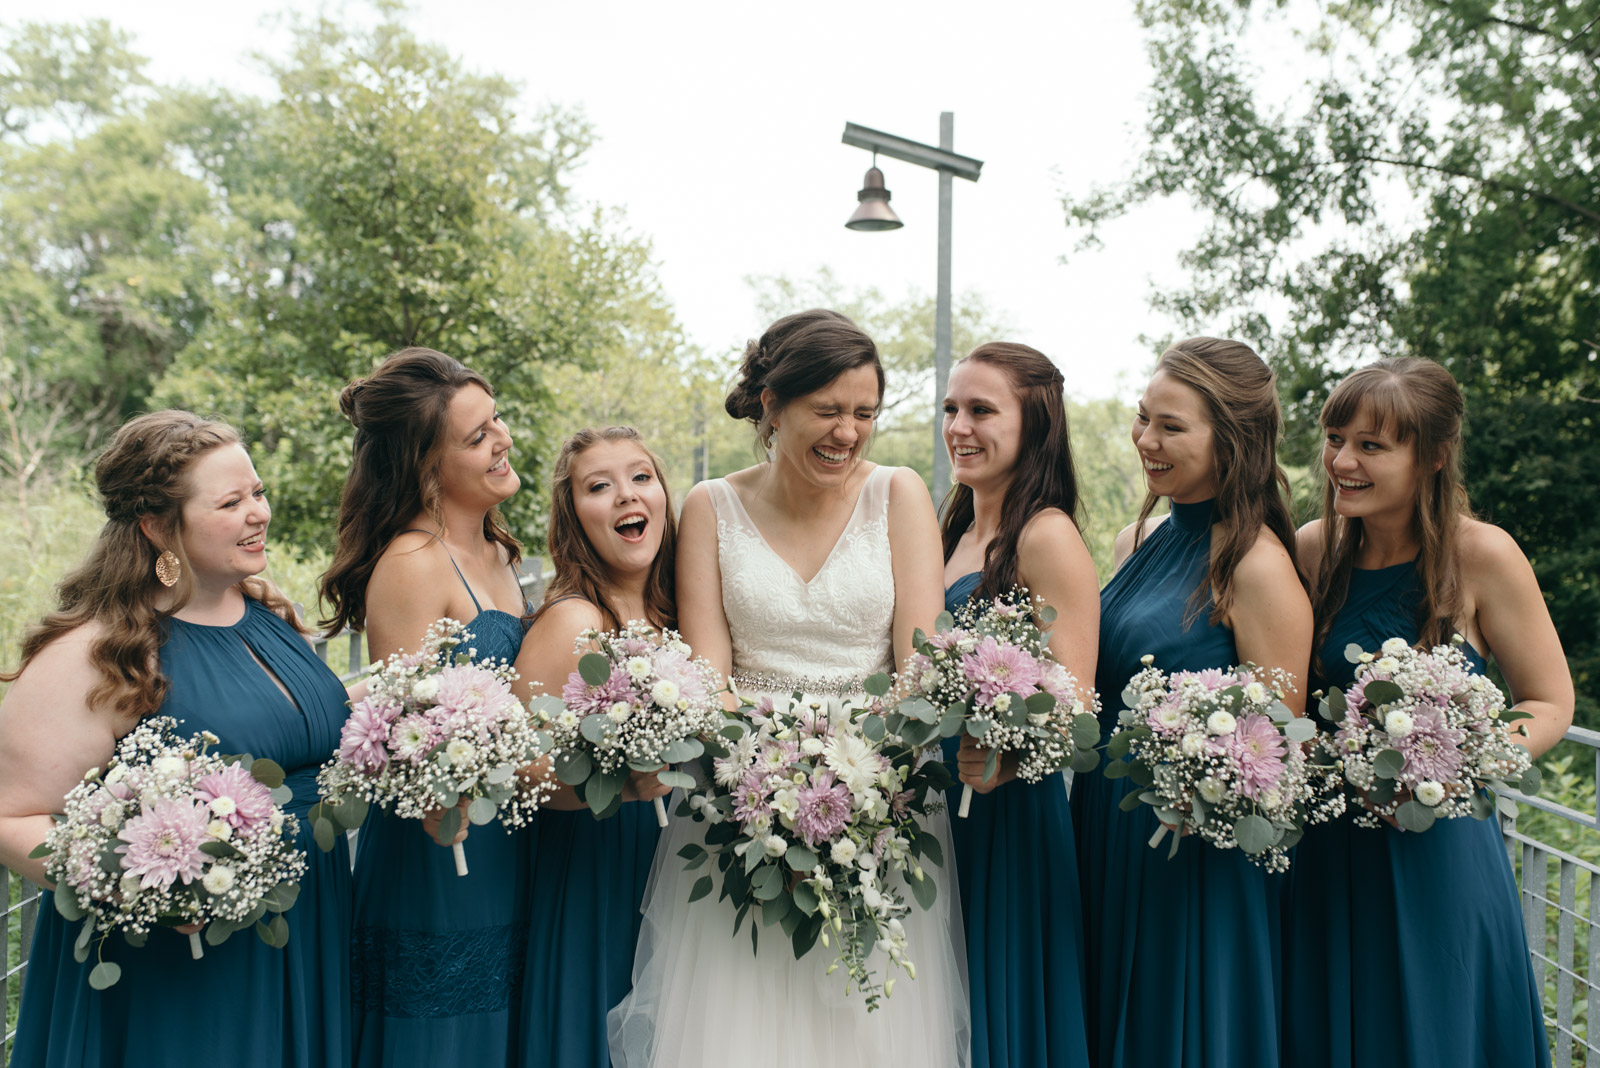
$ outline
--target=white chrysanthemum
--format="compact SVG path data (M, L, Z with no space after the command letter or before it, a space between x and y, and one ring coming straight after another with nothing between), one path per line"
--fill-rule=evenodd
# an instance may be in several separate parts
M1391 674L1398 670L1399 666L1398 660L1391 656L1384 656L1377 660L1375 666L1378 670L1387 674Z
M115 804L108 804L100 812L99 821L102 826L108 829L113 829L119 826L122 815L120 806Z
M935 691L943 684L944 680L942 673L936 668L923 672L919 680L919 686L924 693L930 693Z
M579 724L579 718L576 713L569 709L564 709L556 718L557 725L564 729L569 730L576 728Z
M1403 710L1396 709L1387 713L1384 722L1384 729L1392 737L1403 737L1411 733L1414 727L1414 722L1412 716Z
M119 882L119 888L125 899L131 899L137 897L142 888L142 880L140 876L130 874L123 876Z
M1219 780L1208 775L1198 783L1198 790L1202 799L1210 804L1216 804L1221 801L1225 794L1224 784Z
M1252 681L1244 687L1243 694L1251 702L1257 704L1265 703L1267 699L1267 692L1264 686L1260 682Z
M786 854L788 847L786 840L780 835L768 835L763 840L762 844L767 857L780 858Z
M630 708L627 702L621 701L617 701L611 705L606 714L610 721L620 724L628 719L630 714Z
M1218 710L1210 715L1206 722L1207 729L1211 734L1220 736L1233 733L1237 726L1236 718L1230 713L1225 710Z
M233 827L223 819L214 819L208 823L206 832L209 837L226 842L232 835Z
M468 740L458 738L451 741L445 746L444 753L448 759L448 764L459 767L470 763L477 757L477 750Z
M1182 725L1186 715L1181 708L1170 705L1164 705L1156 709L1155 717L1158 724L1163 728L1169 730L1175 729Z
M284 826L285 816L281 809L274 807L269 817L269 823L270 829L274 832L281 832Z
M626 661L626 670L629 676L636 681L643 681L651 672L651 664L649 658L642 656L633 656Z
M237 802L230 796L218 796L209 803L210 812L219 817L224 818L234 814L237 809Z
M806 737L800 744L800 750L805 756L814 757L820 755L825 748L825 744L822 739L815 737Z
M1181 751L1185 756L1194 757L1201 755L1204 751L1205 745L1205 739L1203 735L1197 732L1191 732L1184 735L1181 741Z
M412 686L411 693L416 700L424 702L430 702L437 698L440 688L440 683L437 677L426 677L416 681Z
M866 740L854 734L840 733L828 742L824 750L824 763L855 794L870 786L882 769L883 760Z
M202 877L202 884L207 891L214 895L224 894L235 885L236 876L234 869L228 866L220 864L213 864Z
M1391 637L1383 642L1381 646L1381 653L1391 657L1397 657L1404 653L1409 647L1405 640L1399 637Z
M1270 810L1277 809L1282 803L1283 797L1279 789L1275 787L1269 787L1261 793L1259 800L1264 807Z
M1003 712L1008 711L1011 705L1011 697L1009 693L1003 693L995 697L993 704L996 711Z
M171 781L184 777L188 771L188 762L179 756L162 756L154 759L151 763L151 769L156 778L163 781Z
M1041 713L1037 714L1029 714L1027 718L1029 723L1033 726L1038 727L1044 727L1049 721L1050 717L1048 713Z
M110 785L114 785L121 782L127 778L128 772L127 766L123 764L117 764L106 773L104 780L105 784Z
M681 693L679 686L670 679L661 679L655 683L651 691L652 700L661 707L670 709L675 706L680 697Z
M1416 799L1423 804L1432 807L1442 802L1445 796L1445 788L1437 781L1427 780L1422 782L1416 787L1415 794Z
M856 857L858 851L854 842L848 838L843 838L833 844L830 851L830 858L836 864L843 866L852 864Z

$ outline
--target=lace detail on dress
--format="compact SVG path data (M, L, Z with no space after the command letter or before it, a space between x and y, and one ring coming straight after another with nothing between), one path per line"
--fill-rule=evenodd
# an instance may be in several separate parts
M722 478L709 481L711 500L716 513L723 605L732 642L733 671L748 677L856 679L893 668L892 635L894 584L888 532L888 500L893 468L880 466L867 475L849 522L822 567L808 584L770 547L745 510L735 491Z
M434 931L358 928L353 935L351 970L352 998L356 1012L377 1012L393 1018L436 1018L505 1011L521 985L527 939L527 925L519 924L452 931Z

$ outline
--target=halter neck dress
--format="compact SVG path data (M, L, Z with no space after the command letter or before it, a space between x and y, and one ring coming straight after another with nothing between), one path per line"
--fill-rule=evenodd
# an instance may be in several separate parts
M1347 818L1310 829L1295 851L1285 931L1284 1063L1299 1068L1354 1068L1390 1062L1423 1068L1496 1068L1511 1065L1544 1066L1551 1063L1539 996L1505 842L1494 822L1466 817L1438 821L1422 834L1357 827ZM1412 561L1380 569L1352 571L1348 594L1314 663L1312 690L1349 686L1356 671L1343 652L1351 642L1373 652L1389 637L1417 641L1421 584ZM1469 645L1464 650L1476 671L1486 671L1484 659Z
M1257 867L1236 850L1221 851L1195 837L1183 838L1176 857L1147 845L1158 824L1149 805L1124 813L1118 803L1132 786L1131 779L1109 780L1098 770L1076 778L1072 800L1086 918L1086 986L1091 1060L1101 1068L1271 1068L1279 1063L1280 915L1284 880ZM1148 653L1164 671L1228 668L1239 661L1232 629L1209 623L1209 598L1195 618L1189 607L1191 594L1207 579L1214 502L1172 504L1170 514L1136 549L1102 590L1100 642L1096 686L1102 700L1101 729L1108 734L1117 724L1123 689Z
M986 794L973 793L968 817L950 819L967 951L971 1007L973 1068L1077 1068L1088 1064L1083 982L1083 916L1070 807L1062 775L1052 775L1033 785L1016 779ZM954 612L965 605L982 580L981 571L959 577L945 592L945 610ZM953 770L960 739L948 739L943 755ZM958 782L947 795L950 813L958 810L962 788Z
M352 948L352 996L355 1018L355 1065L388 1068L453 1064L485 1066L514 1064L519 1040L518 1014L529 921L527 874L536 836L532 827L508 832L499 822L472 828L464 847L470 874L457 876L450 849L437 845L415 820L397 818L374 807L357 837L355 869L356 926ZM520 617L497 609L484 609L456 567L478 613L468 624L477 662L515 662L524 628Z
M153 930L143 948L134 949L115 933L104 944L104 958L122 966L120 982L105 991L92 991L86 978L97 957L79 965L72 954L79 926L61 918L48 891L41 902L10 1062L15 1066L153 1068L223 1061L246 1068L317 1068L348 1063L350 1055L348 940L351 926L351 886L348 848L342 837L328 854L315 846L305 812L317 800L316 773L336 748L347 711L345 688L301 634L263 604L247 596L243 617L231 626L207 626L170 618L159 656L161 672L171 680L170 693L156 714L177 718L182 736L209 730L220 738L215 753L245 753L274 760L284 767L293 798L284 808L300 820L295 844L307 854L308 867L295 905L285 914L291 934L285 949L272 949L246 929L193 960L187 938L169 930ZM226 1036L225 1046L212 1046L207 1034Z

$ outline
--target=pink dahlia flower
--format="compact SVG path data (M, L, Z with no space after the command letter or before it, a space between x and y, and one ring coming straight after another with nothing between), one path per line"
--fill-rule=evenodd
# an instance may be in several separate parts
M489 670L477 664L468 663L446 667L438 675L439 691L434 704L450 713L474 716L479 713L495 713L512 697L509 684Z
M398 710L388 703L376 703L365 699L353 706L351 713L341 731L341 743L338 756L341 761L366 772L380 772L389 760L387 749L390 731Z
M678 686L681 697L697 704L706 700L709 695L705 676L689 657L669 649L661 649L655 653L652 662L657 677L674 683Z
M771 814L770 791L765 772L758 768L751 768L745 772L739 784L733 788L732 795L736 804L734 816L746 825Z
M1449 726L1443 716L1434 712L1419 711L1413 716L1413 730L1400 739L1396 747L1405 758L1405 775L1413 781L1430 780L1446 783L1456 780L1463 762L1463 756L1459 748L1468 732Z
M270 821L274 805L270 790L239 765L235 764L201 778L196 787L196 795L206 802L212 814L228 823L231 827L248 832Z
M161 798L152 805L142 806L141 814L128 819L118 836L125 844L115 848L123 857L122 866L129 873L141 877L141 888L164 887L178 879L187 884L202 874L207 857L198 847L207 840L209 813L206 807L193 801Z
M1237 782L1240 794L1255 800L1267 790L1278 787L1285 770L1286 744L1281 734L1269 717L1259 714L1248 714L1243 716L1234 732L1221 739L1222 744L1239 769Z
M1209 668L1198 671L1187 673L1181 673L1186 679L1191 680L1210 692L1216 692L1224 689L1236 682L1231 674L1219 668Z
M1003 693L1014 692L1025 695L1037 688L1042 678L1037 662L1023 650L1013 645L999 643L992 637L984 637L972 652L962 657L962 666L975 685L980 702L990 704Z
M563 689L562 698L568 709L581 717L591 714L608 710L614 703L621 701L632 704L637 701L631 680L625 668L620 665L614 665L608 678L598 686L589 686L576 671L571 674Z
M842 783L836 783L831 772L823 771L809 784L798 791L798 812L795 825L807 846L814 847L819 841L831 841L841 833L848 823L851 811L851 793Z

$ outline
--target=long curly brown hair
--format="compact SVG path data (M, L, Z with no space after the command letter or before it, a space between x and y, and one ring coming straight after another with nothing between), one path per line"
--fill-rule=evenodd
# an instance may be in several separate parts
M635 428L624 426L613 426L602 429L590 427L580 430L564 442L555 462L552 483L552 506L547 547L554 571L545 595L545 607L568 595L578 595L598 607L608 627L616 630L623 624L612 602L613 587L606 564L587 537L577 514L571 478L572 463L588 449L602 442L628 441L638 446L650 460L665 495L665 522L661 543L646 582L645 599L648 622L658 627L675 628L677 624L675 597L675 560L677 525L670 492L660 459L648 448Z
M1160 356L1156 370L1195 390L1204 401L1213 432L1214 477L1217 489L1212 520L1222 528L1211 544L1207 581L1197 588L1188 608L1185 625L1198 617L1210 595L1213 606L1208 619L1213 624L1225 623L1233 606L1235 570L1256 541L1262 525L1274 532L1293 562L1296 548L1288 479L1276 458L1282 431L1281 409L1273 370L1247 345L1237 340L1197 337L1177 342ZM1136 524L1135 547L1143 540L1144 525L1159 498L1148 492Z
M1418 610L1419 643L1429 646L1447 643L1464 608L1458 546L1461 519L1473 516L1468 494L1462 483L1461 462L1464 401L1459 385L1443 366L1418 356L1382 359L1350 374L1337 385L1322 408L1320 422L1324 428L1349 427L1364 405L1381 430L1412 446L1418 473L1418 494L1411 528L1420 548L1415 563L1422 591ZM1360 518L1344 518L1335 510L1336 487L1319 461L1318 469L1325 484L1318 573L1312 601L1317 623L1313 648L1320 650L1348 593L1349 581L1365 532Z
M166 636L168 620L187 604L194 590L192 572L183 544L182 508L192 491L187 475L197 460L218 447L241 444L241 436L231 427L178 409L138 416L122 426L96 462L94 478L108 519L82 563L59 582L59 606L29 630L23 642L21 664L15 673L0 673L0 680L14 681L40 651L58 638L92 621L102 629L90 649L90 660L101 676L87 696L90 705L107 705L120 714L136 719L157 711L167 697L171 681L159 671L159 651ZM299 621L289 600L268 581L252 576L240 583L243 594L259 601L300 629ZM168 591L155 578L155 561L163 550L171 551L181 563L179 581ZM147 519L155 530L154 541L140 527ZM172 599L165 609L156 607L163 596Z
M458 390L475 384L493 397L494 391L485 378L449 356L432 349L411 347L389 355L370 376L350 382L340 394L340 409L355 427L352 462L340 503L334 560L321 580L321 596L331 613L318 623L331 638L346 626L359 631L365 627L367 585L382 553L418 514L429 515L442 533L445 526L441 509L443 494L439 473L448 432L448 407ZM483 520L483 537L504 547L513 566L521 558L521 548L497 509L491 509Z

